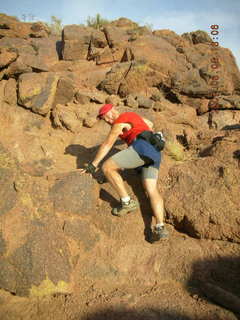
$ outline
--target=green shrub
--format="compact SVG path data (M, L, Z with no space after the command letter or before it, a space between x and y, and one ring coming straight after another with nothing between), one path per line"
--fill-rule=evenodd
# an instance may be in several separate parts
M100 29L105 25L110 24L108 23L112 22L106 19L102 18L100 14L96 14L96 16L95 17L91 17L89 16L86 21L88 27L92 27L99 30Z
M61 19L60 19L55 16L51 16L51 22L46 25L50 28L52 34L57 35L61 35L62 30L63 28Z
M184 147L179 143L175 141L167 141L166 146L166 153L173 159L177 161L183 161L185 160L185 156Z

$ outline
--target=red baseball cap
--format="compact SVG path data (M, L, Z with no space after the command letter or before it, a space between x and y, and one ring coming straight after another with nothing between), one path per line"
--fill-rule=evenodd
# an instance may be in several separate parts
M99 110L99 112L97 117L100 118L109 111L113 108L113 104L106 104L102 106Z

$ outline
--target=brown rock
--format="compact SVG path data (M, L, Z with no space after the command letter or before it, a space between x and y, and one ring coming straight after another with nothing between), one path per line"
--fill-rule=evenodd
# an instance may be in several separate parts
M25 73L30 73L32 72L32 68L24 63L21 58L18 58L17 60L12 63L11 64L6 70L5 73L9 78L12 77L18 77L20 74Z
M192 44L207 43L211 43L212 41L212 40L208 33L204 31L200 30L198 30L196 31L182 34L182 37L187 40L191 42Z
M33 71L38 72L45 72L49 71L49 68L47 64L46 65L43 58L42 60L42 57L38 55L25 54L21 54L19 58L26 66L31 68Z
M240 108L240 97L239 95L235 95L227 96L219 95L215 97L215 99L209 101L209 109L212 110L224 110L228 109L235 110L233 109L239 110Z
M7 259L14 267L14 271L10 269L11 272L5 272L5 281L10 278L12 283L14 281L15 288L11 288L14 293L21 296L26 296L31 295L42 296L57 292L68 293L71 291L69 286L71 269L69 258L70 254L66 241L62 235L52 222L48 225L33 221L30 231L26 239L25 244L16 249L14 253Z
M209 111L209 100L205 99L201 99L199 102L199 107L197 109L197 113L200 115L205 113Z
M214 110L216 111L211 111L208 118L208 121L210 128L214 128L219 130L230 129L235 127L237 128L240 123L240 116L239 111L229 110Z
M53 122L54 126L64 129L63 128L70 130L70 131L75 133L79 132L80 129L82 125L81 119L78 115L78 112L77 107L68 106L64 106L64 105L59 104L54 107L54 108L52 112Z
M61 52L59 53L57 48L58 40L55 38L45 38L41 39L40 38L36 39L31 39L30 43L31 43L37 54L38 58L41 63L45 65L49 68L53 65L59 61L59 54L61 54Z
M12 105L16 105L17 103L17 83L15 79L9 79L6 83L4 91L4 99L8 104Z
M183 37L176 34L175 32L168 29L160 29L162 30L157 30L153 31L153 35L159 37L163 38L165 40L175 47L178 48L178 47L182 47L189 46L188 42L187 41L183 39Z
M96 233L96 232L89 222L81 219L74 218L65 222L64 229L64 233L68 236L76 241L81 248L83 246L86 251L92 250L98 241L99 241L100 237L98 233Z
M103 48L107 45L103 34L99 31L95 30L91 28L74 25L69 25L63 28L63 34L64 47L63 52L63 60L72 60L87 59L89 47L91 43L93 47L99 48Z
M22 74L19 78L19 92L18 103L23 106L30 109L34 112L42 115L46 115L52 108L57 86L58 78L57 74L51 73L29 73L27 74Z
M54 106L58 104L65 104L72 101L74 97L75 93L75 88L74 84L72 80L68 78L60 78L57 85L57 88L53 105Z
M15 180L17 166L18 166L16 162L5 148L0 143L0 171L1 181L0 196L2 200L0 204L0 216L5 214L9 212L15 205L17 201L17 194L15 189L14 188L14 178Z
M125 104L130 107L133 108L138 108L138 101L136 100L136 96L135 96L131 94L129 95L128 95L125 101Z
M36 52L29 42L30 41L23 39L19 38L15 38L5 37L1 39L0 40L0 47L8 49L8 50L16 52L18 55L22 54L26 54L35 55L36 53Z
M30 29L31 31L30 35L29 36L33 38L45 38L49 36L51 32L49 28L45 23L41 22L36 22L32 24Z
M0 34L0 38L6 37L17 38L27 38L30 32L31 25L27 23L20 22L17 18L5 15L7 14L0 14L1 23Z
M123 41L124 42L127 41L129 36L128 36L126 31L117 27L109 25L103 28L103 32L107 41L108 46L111 48L119 47Z
M153 82L157 83L161 81L160 78L157 80L158 76L155 72L151 73L152 69L147 66L146 64L138 62L139 63L133 62L127 62L118 64L112 67L111 71L107 73L105 79L99 84L98 88L105 91L109 94L119 94L123 98L131 94L136 94L136 92L145 94L148 86L152 86Z
M53 202L55 210L59 212L67 212L80 215L81 216L91 215L96 208L97 202L98 186L94 180L88 175L82 175L77 172L74 172L67 175L61 179L56 182L54 186L50 190L49 195Z
M90 99L89 93L85 93L81 91L78 91L75 96L77 102L81 104L85 104L89 103L91 98Z
M136 99L138 103L138 107L140 108L151 109L154 107L155 102L153 100L146 97L144 96L138 95L137 94Z
M93 117L88 117L84 119L83 124L85 127L92 128L97 121L96 117L91 116Z
M111 26L114 26L120 28L129 30L130 29L139 27L138 26L138 24L129 19L125 18L126 17L122 17L118 19L111 22Z
M10 49L2 48L0 51L0 68L6 67L7 66L11 63L16 60L17 56L16 52L11 51Z
M239 170L237 166L237 161L233 159L233 154L237 147L236 143L226 141L219 146L220 141L200 153L206 158L184 163L180 166L170 169L170 175L172 182L170 189L166 194L166 209L170 221L174 224L176 228L185 232L194 237L211 239L228 240L239 243L239 228L237 198L237 171Z
M121 105L122 102L120 98L118 98L120 97L115 95L111 95L109 96L105 99L105 103L108 104L113 104L115 106Z

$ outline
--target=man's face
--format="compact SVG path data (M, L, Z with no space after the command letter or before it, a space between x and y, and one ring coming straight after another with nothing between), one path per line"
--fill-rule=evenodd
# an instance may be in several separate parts
M102 119L111 125L112 125L116 118L114 109L112 107L112 109L107 112L107 113L102 116Z

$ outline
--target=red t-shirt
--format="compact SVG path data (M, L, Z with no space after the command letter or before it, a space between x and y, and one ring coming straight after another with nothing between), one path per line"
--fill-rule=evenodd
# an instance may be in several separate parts
M127 129L123 129L123 134L119 135L119 137L123 140L129 145L131 144L138 134L146 130L151 131L152 131L149 127L144 121L142 117L141 117L137 114L133 112L123 112L114 122L114 124L121 123L130 123L132 126L132 128L128 130Z

